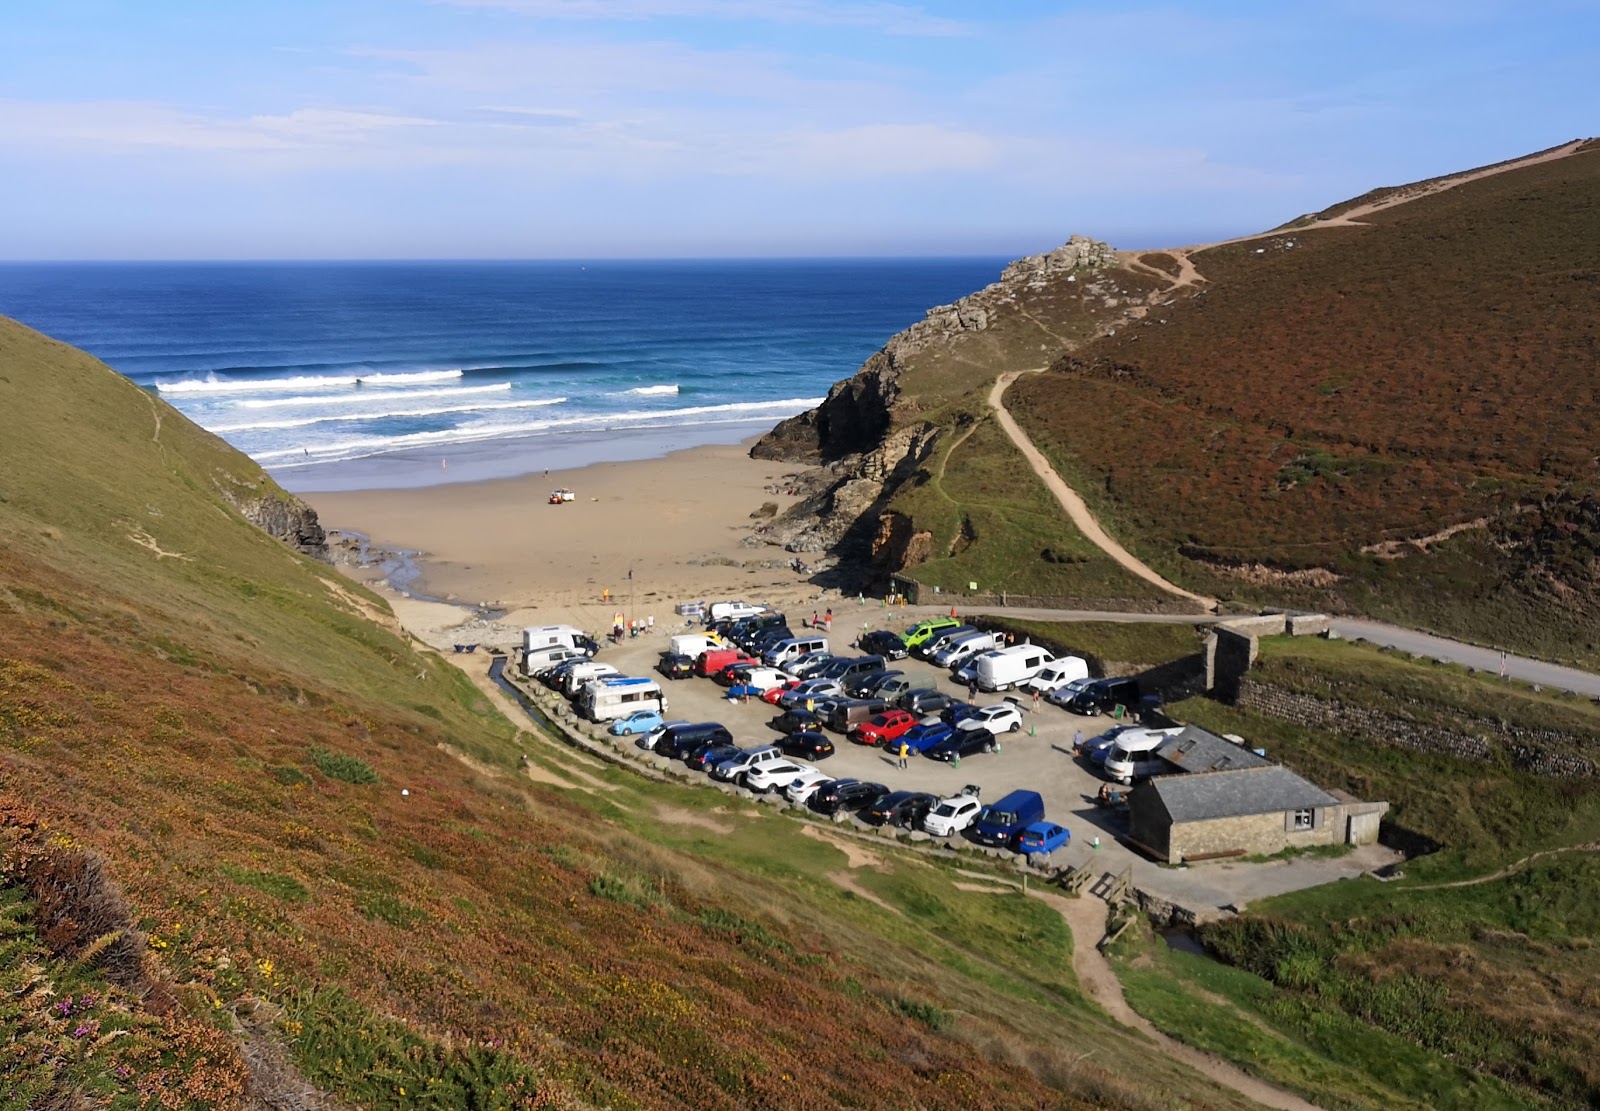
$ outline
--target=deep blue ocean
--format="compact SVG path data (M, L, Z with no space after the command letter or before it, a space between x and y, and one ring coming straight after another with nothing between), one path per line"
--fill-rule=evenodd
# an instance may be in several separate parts
M1005 259L599 262L44 263L0 264L0 312L88 351L264 464L291 489L405 485L518 473L614 458L638 458L697 443L734 442L812 405L898 331L925 312L994 281Z

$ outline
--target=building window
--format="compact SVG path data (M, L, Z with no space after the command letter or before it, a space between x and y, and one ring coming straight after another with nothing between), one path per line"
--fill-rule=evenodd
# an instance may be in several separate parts
M1293 812L1291 828L1295 831L1311 830L1314 826L1314 809L1302 809Z

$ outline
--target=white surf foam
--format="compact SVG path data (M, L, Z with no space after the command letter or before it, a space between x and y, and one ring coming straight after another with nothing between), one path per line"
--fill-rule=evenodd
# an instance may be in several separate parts
M427 397L455 397L508 391L513 388L511 382L477 386L408 389L403 392L389 391L373 393L353 389L342 393L280 398L247 398L225 402L236 409L258 409L321 405L392 404Z
M662 396L677 395L680 391L680 387L676 384L669 384L634 388L620 392L620 396Z
M301 418L247 422L228 425L213 425L208 430L218 434L298 428L329 423L429 416L502 410L511 410L547 407L565 403L568 398L556 398L508 402L437 406L402 410L330 414Z
M156 387L162 394L191 394L270 391L293 389L328 389L370 385L380 387L404 387L419 383L443 381L462 378L463 370L455 369L436 371L325 376L304 375L279 378L245 379L224 379L213 373L202 379L191 379L157 383Z

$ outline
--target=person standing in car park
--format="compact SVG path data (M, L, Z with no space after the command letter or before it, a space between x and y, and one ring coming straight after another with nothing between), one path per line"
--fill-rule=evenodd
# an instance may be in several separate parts
M900 770L906 770L908 767L908 759L910 752L908 743L903 740L899 743L898 752L898 761Z

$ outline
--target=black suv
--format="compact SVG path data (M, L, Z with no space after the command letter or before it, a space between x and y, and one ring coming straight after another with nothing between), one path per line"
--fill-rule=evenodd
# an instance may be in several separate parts
M909 653L901 637L889 630L879 630L864 634L858 641L858 647L866 652L879 655L890 661L905 659Z
M937 796L928 793L901 790L893 792L879 799L863 812L863 819L872 824L915 828L939 800Z
M857 810L872 804L890 792L886 786L880 783L865 782L854 779L839 779L822 784L811 796L807 803L811 809L824 814L833 814L842 810Z
M1140 703L1141 692L1138 680L1124 677L1099 679L1087 685L1065 704L1065 708L1078 714L1091 715L1110 711L1119 705L1132 710L1137 709Z
M703 722L669 727L657 743L654 750L657 754L674 760L683 759L700 746L712 742L732 743L733 737L726 727L717 722Z

